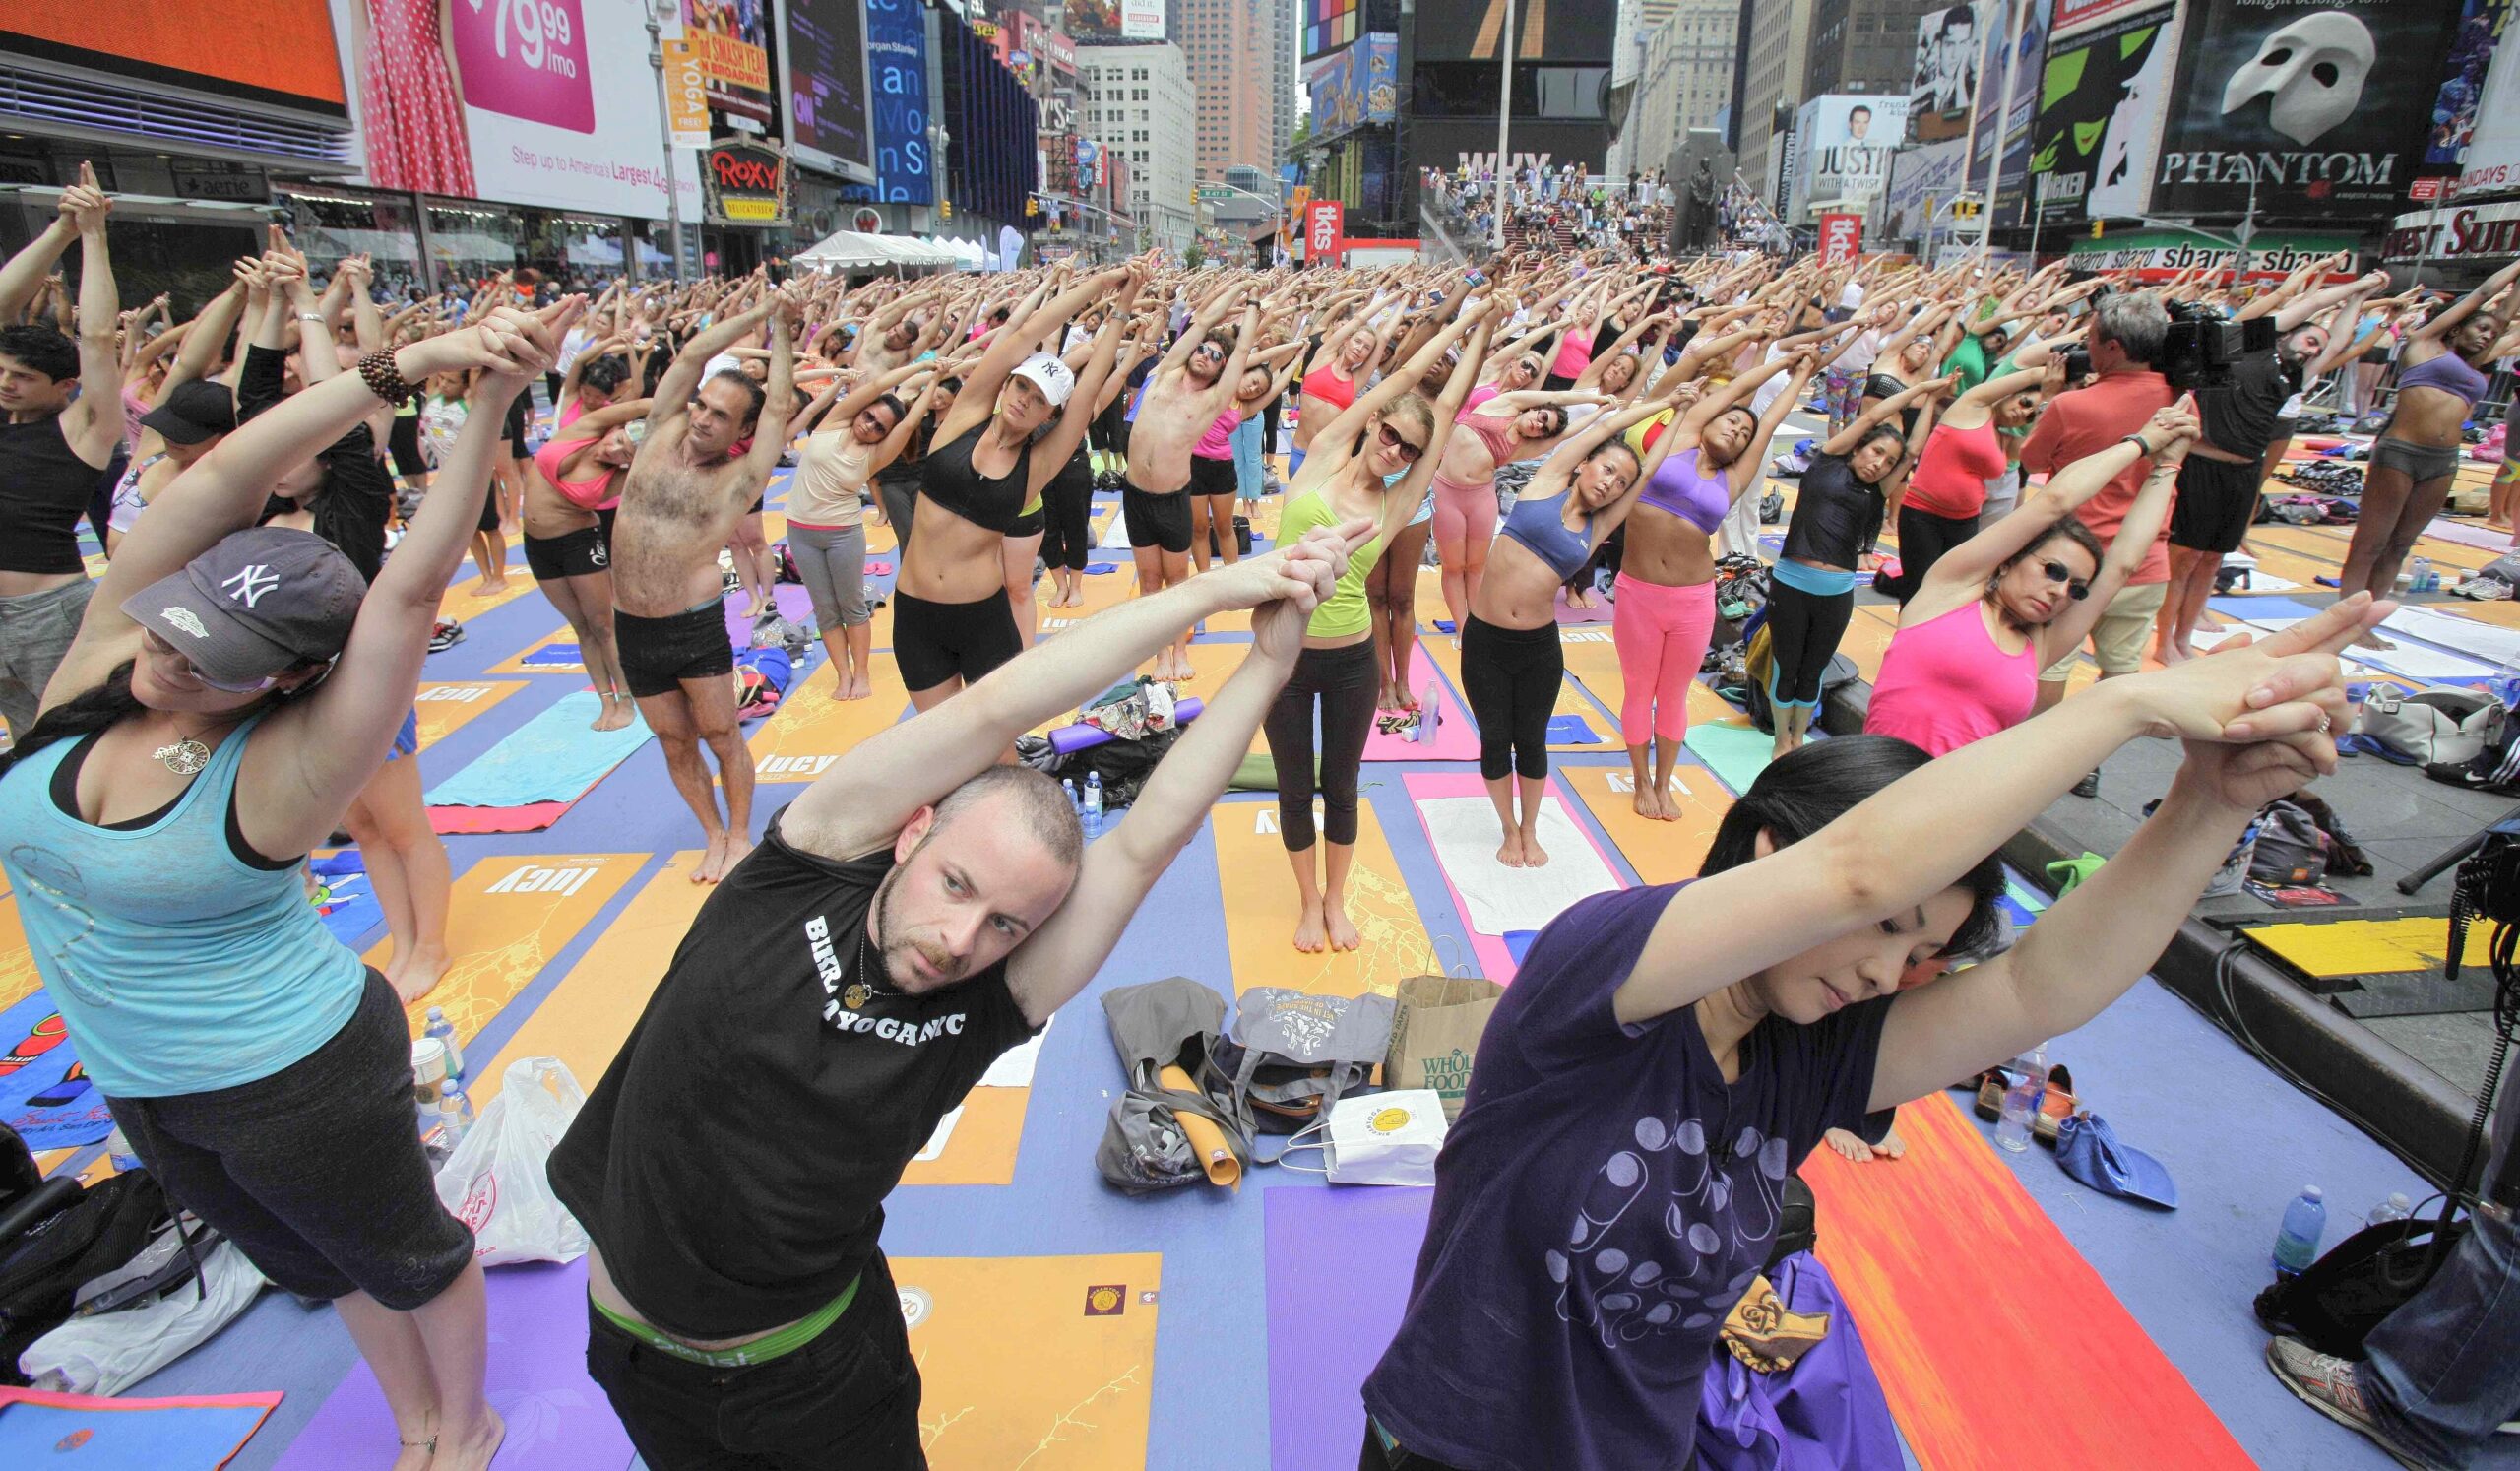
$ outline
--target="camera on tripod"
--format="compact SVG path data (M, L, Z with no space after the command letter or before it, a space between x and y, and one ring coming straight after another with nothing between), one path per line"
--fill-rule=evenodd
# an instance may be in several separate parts
M2174 389L2183 392L2211 392L2230 386L2233 367L2247 355L2273 351L2277 342L2276 324L2271 314L2236 323L2214 310L2191 302L2175 300L2165 303L2171 319L2160 361L2156 365Z

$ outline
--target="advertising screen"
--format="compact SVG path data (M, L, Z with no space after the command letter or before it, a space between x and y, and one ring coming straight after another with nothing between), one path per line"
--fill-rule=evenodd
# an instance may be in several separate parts
M1963 4L1926 13L1919 22L1910 99L1910 114L1917 141L1930 143L1965 135L1976 96L1982 45L1974 5Z
M786 76L790 143L803 160L860 182L871 181L874 173L868 112L865 0L786 0L787 33L781 59Z
M2463 0L2441 82L2434 98L2423 161L2432 165L2460 165L2475 129L2498 41L2514 16L2511 0Z
M1122 39L1160 40L1166 37L1166 15L1164 0L1066 0L1064 33L1076 40L1092 43Z
M933 185L928 129L931 113L927 77L927 44L921 0L866 0L865 9L871 101L871 126L876 177L873 187L850 186L844 189L844 198L920 204L932 202Z
M679 0L684 32L708 81L710 102L719 108L768 122L773 116L770 105L772 86L768 34L770 7L759 0ZM393 3L389 0L370 0L374 3Z
M300 103L328 104L319 109L340 115L347 102L327 0L260 0L246 24L233 6L199 0L151 0L143 5L107 6L92 0L10 0L0 7L0 34L31 52L108 72L182 82L186 86ZM413 27L435 36L434 19Z
M1586 4L1579 0L1516 0L1512 7L1518 59L1570 63L1606 62L1613 56L1617 6L1598 0ZM1496 59L1506 18L1507 0L1418 0L1416 9L1416 54L1419 60Z
M1315 140L1328 140L1369 123L1386 124L1393 120L1395 96L1394 75L1398 37L1390 33L1371 32L1357 43L1312 64L1306 79Z
M2070 223L2090 218L2136 218L2143 214L2145 185L2149 177L2170 74L2172 10L2121 15L2117 21L2056 44L2048 59L2042 84L2030 164L2037 207L2044 223Z
M1800 188L1795 199L1819 206L1847 206L1859 210L1881 194L1887 182L1891 158L1906 130L1908 98L1902 96L1828 95L1804 104L1796 127Z
M1958 190L1966 156L1965 140L1956 139L1904 149L1895 158L1890 180L1882 197L1879 236L1892 240L1920 240L1926 231L1929 211L1948 204Z

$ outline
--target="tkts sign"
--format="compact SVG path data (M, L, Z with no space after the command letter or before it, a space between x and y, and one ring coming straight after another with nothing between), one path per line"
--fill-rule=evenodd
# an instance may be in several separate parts
M778 148L748 139L737 138L721 141L707 149L703 162L707 216L712 223L764 226L789 224L788 202L788 162Z

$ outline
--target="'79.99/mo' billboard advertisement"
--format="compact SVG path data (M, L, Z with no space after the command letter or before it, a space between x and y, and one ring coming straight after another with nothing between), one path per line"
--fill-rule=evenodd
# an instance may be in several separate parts
M2425 149L2433 91L2460 8L2444 0L2335 0L2323 6L2255 4L2245 0L2194 0L2188 5L2151 200L2157 213L2237 216L2247 208L2252 181L2259 215L2308 217L2341 206L2402 199Z

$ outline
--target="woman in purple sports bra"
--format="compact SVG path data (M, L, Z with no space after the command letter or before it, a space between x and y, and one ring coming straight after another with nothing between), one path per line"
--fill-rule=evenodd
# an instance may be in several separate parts
M1457 628L1463 627L1484 570L1497 523L1496 472L1503 464L1545 456L1559 444L1569 427L1568 405L1606 403L1605 395L1562 391L1497 393L1479 409L1462 413L1455 421L1460 431L1445 435L1439 465L1432 482L1433 526L1447 609Z
M2520 274L2520 263L2515 261L2407 334L2401 352L2402 369L2393 413L2371 452L2360 515L2339 579L2340 597L2366 590L2381 598L2394 590L2397 572L2420 535L2445 504L2459 460L2463 425L2487 388L2487 364L2513 350L2504 335L2513 314L2503 295Z

